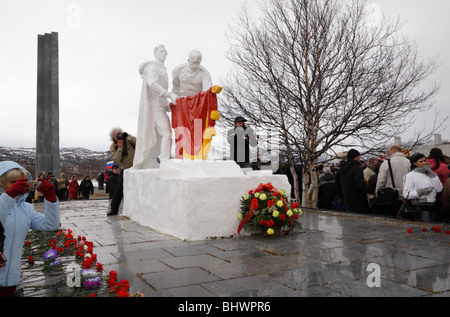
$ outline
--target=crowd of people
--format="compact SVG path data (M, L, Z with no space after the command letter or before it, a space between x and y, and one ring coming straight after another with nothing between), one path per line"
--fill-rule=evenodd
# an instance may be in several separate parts
M52 172L45 173L47 172L42 171L39 175L37 179L43 179L53 184L56 196L58 197L59 201L71 200L84 199L89 199L90 195L94 195L94 185L89 176L85 176L85 177L80 183L77 175L73 175L69 180L64 172L60 173L60 178L54 177ZM28 202L43 202L43 195L40 191L36 190L37 191L31 190L26 200Z
M417 153L407 157L403 152L401 147L397 145L392 145L386 158L370 157L365 163L361 158L361 153L354 149L350 149L347 153L347 158L340 162L337 168L326 166L319 167L319 180L318 184L319 190L318 207L325 209L336 209L348 212L381 214L401 218L409 217L402 211L404 204L411 204L416 206L420 209L419 219L413 219L427 222L440 221L448 222L450 218L450 161L439 148L433 148L428 155ZM391 188L395 189L396 199L394 203L387 205L381 199L383 190Z

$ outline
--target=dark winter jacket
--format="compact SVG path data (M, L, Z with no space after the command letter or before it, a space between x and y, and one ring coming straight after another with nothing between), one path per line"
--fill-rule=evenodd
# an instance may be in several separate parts
M256 137L252 128L244 126L243 128L235 128L228 130L227 135L227 140L230 145L230 158L239 163L244 162L250 162L250 146L257 146L257 141Z
M93 194L94 193L94 189L93 184L91 180L84 179L81 183L79 188L79 192L84 196L89 197L89 194Z
M363 170L360 166L359 162L352 159L349 159L342 163L340 167L340 181L345 205L347 211L352 212L365 213L369 211L369 207L366 193L374 194L374 189L370 185L365 182L363 174Z
M112 199L114 195L115 189L118 182L119 174L111 173L109 176L107 181L106 182L106 189L109 195L109 198Z
M318 189L319 187L319 207L331 208L331 204L334 199L337 195L337 189L335 179L333 175L329 174L324 174L319 180Z

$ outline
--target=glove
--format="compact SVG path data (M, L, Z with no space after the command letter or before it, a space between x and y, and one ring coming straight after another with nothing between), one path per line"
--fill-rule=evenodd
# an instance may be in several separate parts
M424 196L422 195L427 195L432 192L433 188L431 187L429 188L423 188L417 189L417 193L419 197Z
M27 182L28 180L24 178L22 179L20 179L14 183L12 185L5 193L11 197L12 198L14 198L20 195L22 195L28 192L29 192L29 188L30 186Z
M44 198L48 201L52 203L56 202L57 198L56 197L55 189L54 185L40 178L40 179L37 180L42 182L38 190L40 192L44 195Z
M433 178L437 176L432 170L430 165L425 165L423 168L424 172L425 170L427 174L430 178Z

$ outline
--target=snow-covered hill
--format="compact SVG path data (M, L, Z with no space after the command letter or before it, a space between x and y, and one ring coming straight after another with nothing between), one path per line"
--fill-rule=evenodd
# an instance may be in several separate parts
M89 150L84 148L79 147L77 148L64 148L60 149L60 154L61 172L64 172L69 177L76 174L79 178L89 175L93 178L99 173L106 170L106 163L111 160L111 157L109 151L102 152ZM36 148L20 148L4 147L0 146L0 161L10 160L17 162L26 168L33 175L35 175L35 168Z

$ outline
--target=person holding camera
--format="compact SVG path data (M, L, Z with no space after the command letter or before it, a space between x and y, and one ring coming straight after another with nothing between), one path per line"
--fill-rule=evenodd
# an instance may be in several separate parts
M0 221L4 228L4 256L2 261L6 265L0 268L0 297L11 297L20 281L21 273L21 261L24 242L30 229L41 231L53 231L58 229L60 224L60 211L59 202L56 196L54 186L50 183L42 179L38 179L39 185L38 190L43 194L45 213L36 212L32 204L25 202L30 190L30 184L31 178L30 173L16 162L8 161L0 162Z
M230 149L231 157L241 168L251 168L250 159L250 146L257 146L257 140L253 130L245 125L246 119L241 116L235 117L234 128L227 131L227 140L230 145Z
M106 215L110 216L117 215L121 202L123 198L123 174L125 169L132 168L135 154L136 142L135 137L125 132L120 128L116 127L111 130L110 136L112 141L113 141L110 147L110 151L113 161L115 165L119 165L121 169L120 172L119 177L114 193L111 203L111 211Z

